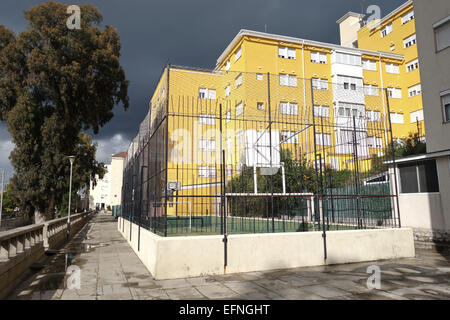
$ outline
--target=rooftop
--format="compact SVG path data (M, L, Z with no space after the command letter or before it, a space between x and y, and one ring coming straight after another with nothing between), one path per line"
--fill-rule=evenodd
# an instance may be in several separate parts
M275 40L293 43L304 44L319 47L323 47L339 51L352 53L363 54L378 56L395 59L404 59L404 55L380 51L365 50L356 48L352 48L339 45L335 44L327 43L316 41L293 37L273 34L263 32L241 29L238 33L226 48L217 60L216 68L218 68L239 42L244 36L249 36Z
M112 158L126 158L127 154L127 152L119 152L121 153L117 153L113 155L112 154Z

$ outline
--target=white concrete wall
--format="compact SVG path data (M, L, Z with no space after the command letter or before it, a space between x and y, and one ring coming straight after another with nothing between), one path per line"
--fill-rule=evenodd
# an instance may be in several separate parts
M169 279L199 276L224 273L224 245L221 236L160 237L142 228L140 250L137 250L138 234L138 227L133 225L131 241L129 235L129 222L125 220L125 232L121 231L123 219L119 217L118 228L141 260L152 274L155 279ZM230 235L228 243L228 264L226 273L233 273L323 265L324 261L323 240L321 232L306 232L304 233L287 233ZM345 263L407 257L413 257L415 253L412 229L395 229L332 231L327 232L328 264Z
M433 193L400 193L398 197L400 211L401 225L403 226L430 232L450 232L450 157L445 156L436 158L437 171L439 184L439 192ZM392 168L389 169L390 174L391 190L395 189L394 182L394 172ZM397 169L397 174L398 188L400 192L400 185L399 172ZM395 202L393 206L395 215L398 215Z
M123 180L123 174L124 158L118 157L112 157L111 162L110 186L110 202L111 206L120 205L121 203L122 184Z
M443 225L441 201L441 197L439 193L410 193L408 194L399 194L399 200L401 220L402 225L406 227L429 229L431 230L435 226Z

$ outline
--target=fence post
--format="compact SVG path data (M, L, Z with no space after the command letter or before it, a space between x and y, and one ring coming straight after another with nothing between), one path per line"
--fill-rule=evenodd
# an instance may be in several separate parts
M396 203L398 220L399 228L401 228L400 210L398 196L397 172L395 157L395 152L393 136L392 129L392 125L390 117L390 111L389 98L387 88L385 88L386 100L386 104L388 111L389 131L390 132L391 144L392 162L394 174L394 180L395 194L394 198ZM394 224L395 222L395 217L394 219Z
M353 116L353 145L354 155L355 185L356 196L357 204L356 202L357 208L358 229L362 229L362 225L360 213L360 201L359 180L359 172L358 151L357 135L356 130L356 118L357 117Z

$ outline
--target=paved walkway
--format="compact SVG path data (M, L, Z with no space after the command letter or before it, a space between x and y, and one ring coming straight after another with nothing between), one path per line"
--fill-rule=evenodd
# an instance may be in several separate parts
M173 299L335 299L443 299L450 300L450 257L428 250L418 250L416 258L402 259L388 261L270 271L158 281L153 278L116 229L116 221L110 215L100 214L92 219L64 249L40 266L34 266L39 270L13 292L9 299ZM381 290L368 290L366 283L369 276L366 272L368 265L379 265L382 271ZM67 289L66 265L77 265L81 271L80 289Z

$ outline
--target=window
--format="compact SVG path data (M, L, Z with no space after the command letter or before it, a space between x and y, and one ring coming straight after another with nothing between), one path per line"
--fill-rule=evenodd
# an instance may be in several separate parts
M263 74L261 73L257 73L256 75L256 79L259 80L263 80Z
M243 112L243 103L241 102L237 105L236 106L236 110L235 108L236 116L237 116L241 115Z
M399 173L400 179L401 193L422 193L439 192L439 187L436 164L436 160L432 160L420 161L415 163L399 164Z
M295 133L297 132L286 131L282 131L281 134L281 142L283 143L294 144L298 144L298 134Z
M343 102L339 103L338 111L338 115L341 117L351 117L356 116L354 117L364 118L365 112L364 106L362 105L347 103L341 103Z
M412 123L416 123L418 121L424 121L423 110L417 110L419 111L411 112L410 115L410 122Z
M404 47L407 48L415 44L416 44L416 36L414 33L413 35L405 39L404 40Z
M376 66L376 62L375 61L367 60L362 60L362 66L364 70L376 71L377 70Z
M280 110L281 114L292 115L298 115L298 107L297 103L283 102L281 102L280 105Z
M328 90L328 83L326 79L322 79L314 78L312 80L312 85L313 89L318 90Z
M365 95L374 96L378 96L378 87L373 85L364 85L364 93Z
M242 86L242 74L240 74L235 80L236 88L238 88L241 84Z
M406 71L409 72L410 72L419 68L419 60L417 59L414 60L406 64Z
M198 139L198 149L204 151L215 151L216 147L216 145L215 140L200 139L199 141Z
M312 51L311 54L311 62L325 64L327 63L327 55L325 53L317 52Z
M403 124L404 122L404 118L403 114L399 113L390 113L390 117L391 123L396 124Z
M216 98L216 90L212 89L208 89L200 88L199 91L199 98L202 99L208 99L215 100Z
M381 36L382 38L386 36L392 32L393 31L393 27L392 23L388 25L383 28L381 32Z
M412 10L403 15L401 21L402 19L402 24L405 24L410 21L414 19L414 11Z
M279 76L280 86L287 86L296 87L297 85L297 78L295 75L281 74Z
M314 116L317 117L329 117L329 107L325 106L314 106Z
M361 56L344 53L340 52L336 52L335 57L336 63L345 64L350 65L361 66Z
M216 120L214 115L202 114L200 115L199 116L199 124L211 125L215 125L215 120Z
M199 167L198 168L198 173L199 177L204 178L215 178L216 176L216 172L215 167L201 166Z
M225 95L226 97L230 96L231 92L231 87L229 84L225 89Z
M229 59L226 63L226 67L225 70L228 71L229 71L231 64L230 60Z
M386 63L386 72L389 73L398 74L399 72L399 65L397 64L390 63Z
M390 46L390 50L393 51L394 51L396 47L395 48L395 44L394 44Z
M357 90L357 88L360 88L362 91L363 83L361 78L350 77L344 76L338 76L338 77L337 81L341 88L341 89L350 90Z
M263 110L264 108L264 103L262 102L258 102L257 105L257 110Z
M402 97L401 89L397 88L387 88L388 96L390 98L401 99Z
M238 48L235 54L235 61L237 61L242 55L242 49L240 46L239 49Z
M369 148L374 148L381 149L382 147L382 138L378 138L374 136L372 137L368 137L367 140L367 144Z
M441 95L442 102L444 114L444 122L450 122L450 95L450 91L446 91L449 92L449 93L445 94L445 93Z
M379 111L375 111L371 110L373 111L367 111L366 113L366 117L368 121L375 122L379 122L380 120L380 113Z
M421 94L421 84L420 84L413 86L409 88L408 89L408 95L409 97L413 97L418 95Z
M283 47L279 47L278 50L278 55L280 58L295 59L296 59L296 55L295 50L294 48Z
M318 145L324 145L328 146L331 145L331 136L330 134L316 133L315 136L317 144Z
M450 16L447 17L434 25L433 24L435 35L436 47L436 51L439 51L444 49L448 47L450 47Z

